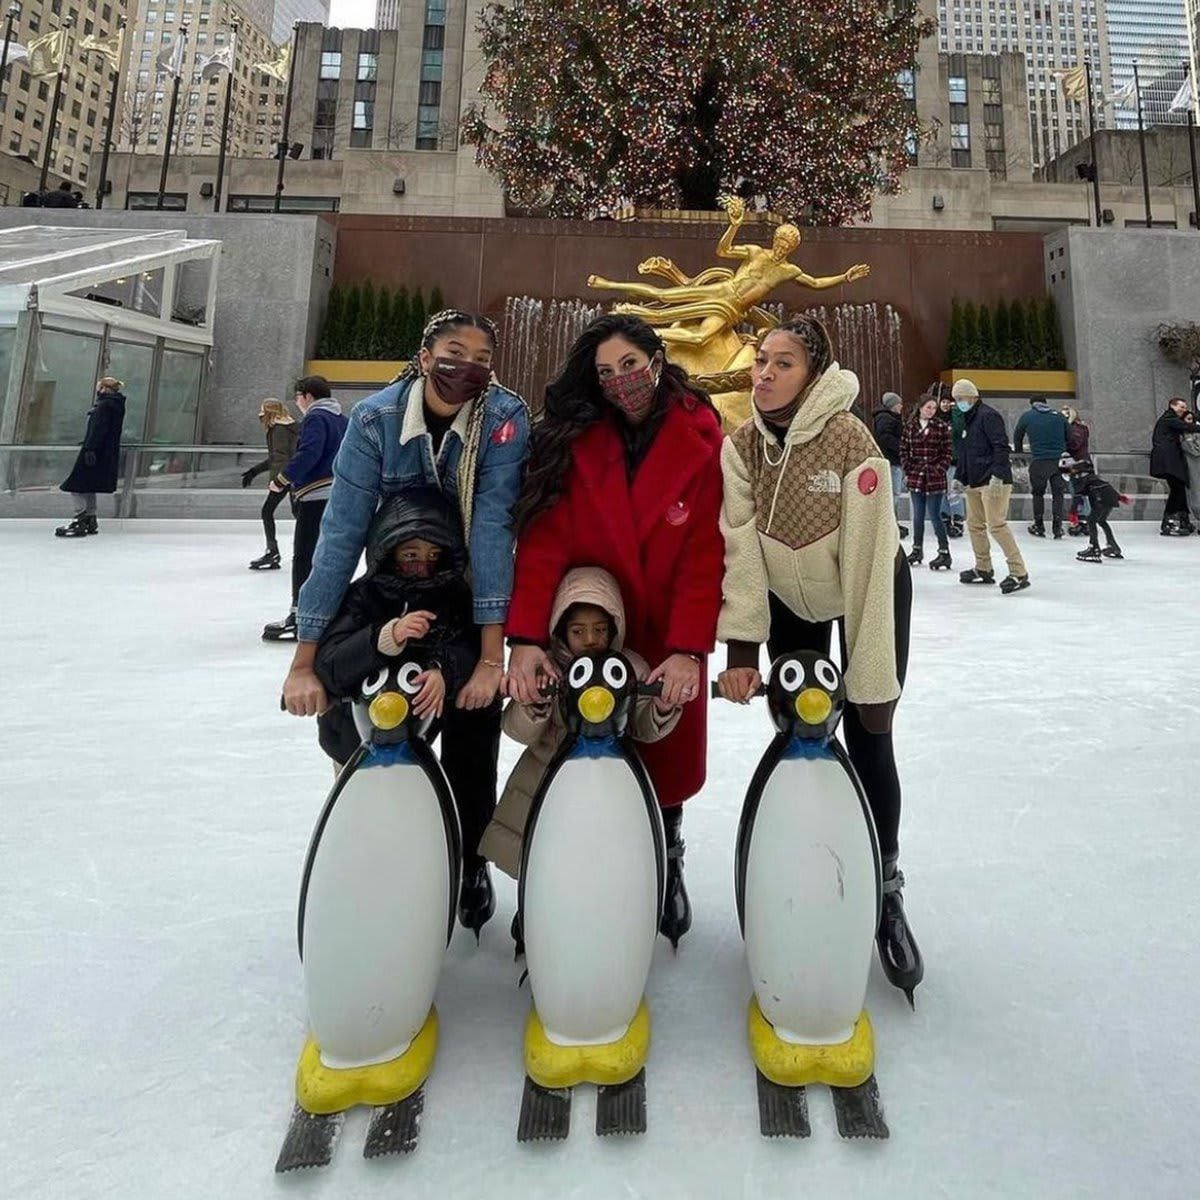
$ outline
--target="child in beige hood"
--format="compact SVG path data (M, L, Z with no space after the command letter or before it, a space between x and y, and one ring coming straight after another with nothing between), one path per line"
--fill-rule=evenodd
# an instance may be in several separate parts
M550 699L525 707L511 700L503 715L503 732L527 747L510 775L494 816L481 841L479 852L515 880L519 873L524 832L535 795L549 765L564 738L565 730L558 704ZM625 634L625 610L618 583L608 571L598 567L582 567L569 570L557 588L550 621L551 655L561 669L579 654L619 651L627 658L639 682L649 674L648 663L634 652L622 648ZM664 708L658 698L642 696L634 700L628 734L640 742L655 742L670 733L679 720L681 708Z

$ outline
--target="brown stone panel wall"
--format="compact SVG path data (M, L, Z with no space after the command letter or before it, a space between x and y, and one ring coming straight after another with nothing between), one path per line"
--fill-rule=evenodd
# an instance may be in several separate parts
M723 227L720 222L638 222L629 224L505 219L395 217L345 214L339 216L335 282L347 284L368 279L393 286L441 288L449 304L501 317L507 296L606 299L586 287L587 276L593 272L616 279L636 279L636 264L653 253L670 257L689 275L715 263L714 249ZM896 229L805 229L803 245L793 258L812 276L839 274L858 261L873 268L868 280L818 293L796 287L782 288L771 298L792 307L875 302L891 305L901 313L904 345L904 378L900 389L909 402L940 372L953 297L989 302L1041 294L1046 290L1043 239L1040 233L939 232ZM738 240L768 243L770 227L746 225Z

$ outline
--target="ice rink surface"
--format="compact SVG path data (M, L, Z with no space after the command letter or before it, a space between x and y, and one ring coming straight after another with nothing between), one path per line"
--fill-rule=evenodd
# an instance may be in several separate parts
M955 574L917 570L912 665L897 720L908 910L928 966L914 1015L875 966L867 1002L877 1033L877 1073L892 1139L880 1145L840 1141L824 1090L809 1089L813 1136L806 1143L762 1140L744 1029L749 984L734 914L731 855L742 793L769 732L765 708L713 705L708 786L686 811L687 876L697 920L676 957L661 938L648 989L655 1030L648 1072L649 1134L634 1141L596 1139L592 1089L578 1089L570 1141L530 1148L515 1143L526 1010L508 935L516 888L501 876L499 910L481 941L457 931L438 992L442 1039L415 1155L369 1163L360 1158L365 1113L350 1116L331 1169L277 1179L272 1168L292 1105L293 1074L305 1027L294 918L303 853L330 780L311 724L280 715L277 695L292 649L259 642L261 624L286 612L287 573L250 574L244 564L262 549L256 523L112 523L83 543L53 539L50 522L0 522L0 604L4 646L0 714L0 1194L23 1200L252 1200L260 1197L695 1198L1195 1198L1200 1192L1195 1122L1200 1075L1197 826L1200 822L1200 539L1161 539L1153 525L1118 525L1129 560L1094 566L1073 561L1081 542L1022 539L1035 586L1012 598L957 583L968 544L954 541Z

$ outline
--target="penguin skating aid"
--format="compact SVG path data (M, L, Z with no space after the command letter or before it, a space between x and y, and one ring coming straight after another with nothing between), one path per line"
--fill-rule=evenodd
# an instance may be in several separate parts
M363 1156L410 1152L416 1146L427 1078L436 1052L437 1020L432 1000L453 926L461 873L461 835L451 790L428 741L433 729L411 712L422 667L403 661L365 681L354 703L354 718L364 741L341 773L315 827L307 854L299 903L298 931L310 1030L296 1073L296 1105L275 1171L326 1165L331 1160L345 1111L360 1104L374 1107Z
M518 1126L518 1140L561 1139L569 1134L571 1088L584 1081L598 1085L596 1130L597 1134L646 1132L645 1067L651 1024L644 994L661 916L665 885L666 843L660 811L650 780L625 730L635 695L658 693L660 685L638 686L628 661L618 652L577 657L556 691L568 733L535 794L525 834L519 884L519 909L533 1003L526 1029L524 1051L526 1078Z
M806 1085L821 1083L830 1087L840 1134L845 1137L888 1137L875 1083L873 1034L864 1003L882 896L881 863L874 823L860 783L835 734L845 700L844 682L836 666L823 655L804 651L777 658L765 691L777 733L752 777L739 824L735 862L737 908L754 992L749 1005L748 1034L757 1073L761 1133L765 1136L809 1136Z

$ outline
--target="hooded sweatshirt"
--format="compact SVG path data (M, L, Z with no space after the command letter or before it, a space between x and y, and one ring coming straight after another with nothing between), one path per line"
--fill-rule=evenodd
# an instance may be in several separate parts
M726 543L724 593L717 638L729 644L732 665L736 643L750 644L756 662L758 645L767 640L770 628L769 593L773 593L794 613L810 623L844 619L848 659L844 678L849 701L862 704L887 702L899 698L894 627L894 585L900 534L893 514L889 464L864 426L848 412L858 392L857 376L833 363L811 387L780 443L758 412L723 443L724 498L721 525Z
M518 878L525 828L536 792L566 733L557 703L523 707L512 700L503 715L503 732L527 747L509 777L494 816L482 838L479 852L513 878ZM600 567L582 567L569 570L558 587L552 607L550 653L558 667L565 668L573 657L566 643L556 632L560 621L573 604L591 604L608 614L614 630L609 650L619 650L627 658L639 682L649 674L648 663L637 654L623 648L626 626L624 604L616 578ZM682 709L660 712L652 697L636 697L630 714L629 733L636 741L653 742L665 737L678 723Z

